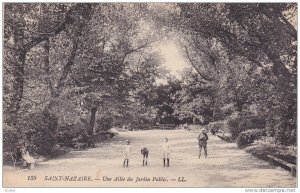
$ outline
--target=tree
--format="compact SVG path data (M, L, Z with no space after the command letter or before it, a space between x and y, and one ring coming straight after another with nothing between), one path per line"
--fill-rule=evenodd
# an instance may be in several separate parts
M296 82L295 77L296 67L295 63L296 57L295 51L296 33L295 25L291 19L296 9L296 4L191 4L179 4L186 32L196 39L199 37L211 40L216 40L225 50L228 60L222 60L228 66L222 69L222 75L218 79L223 82L217 90L223 97L227 92L229 101L222 103L234 102L238 111L245 110L251 101L253 94L252 92L256 93L254 85L259 82L264 84L259 86L268 92L266 93L261 90L256 95L255 103L261 107L265 106L264 110L260 108L259 112L262 116L269 112L267 120L267 128L274 124L281 125L281 135L273 134L276 136L285 136L284 131L291 130L286 133L293 133L289 124L283 125L282 123L288 120L284 115L288 112L296 112L291 106L295 106L295 88ZM228 70L237 68L245 63L245 59L252 69L242 70L241 73L253 73L244 77L237 73L228 73ZM272 98L275 105L266 107L268 99ZM290 114L290 120L295 120L295 114L292 113L294 117ZM281 96L283 95L291 97L287 100ZM205 55L209 56L209 52L205 51ZM287 111L287 107L292 109ZM243 81L251 81L248 83ZM238 86L234 85L238 82ZM229 88L229 92L225 90ZM270 116L270 111L273 112ZM247 102L248 105L244 106Z
M177 91L178 98L175 101L175 112L179 119L184 123L188 123L192 124L195 119L197 123L206 124L212 120L212 115L213 111L212 104L212 90L211 83L203 80L201 75L194 71L193 68L187 68L183 73L183 79L181 83L181 90Z
M57 34L64 30L67 26L75 23L81 16L85 17L87 12L89 14L90 4L5 4L4 8L6 15L5 13L4 38L5 44L4 68L9 74L5 82L4 91L5 95L4 102L4 110L7 112L5 118L7 122L11 122L13 118L18 112L20 108L24 89L24 70L27 53L34 47L40 43Z
M141 31L139 26L144 25L144 13L139 10L139 4L132 6L124 4L101 4L95 8L95 13L85 33L84 42L80 49L75 62L74 70L74 74L70 77L69 81L76 85L77 89L84 95L105 93L111 96L108 101L104 99L100 104L98 99L94 100L95 104L90 106L91 116L91 120L90 124L92 128L95 123L95 118L98 108L102 107L104 102L112 105L112 108L116 107L120 107L119 103L125 104L130 91L135 88L134 83L136 76L142 76L148 72L133 75L131 70L134 65L131 61L134 57L139 58L138 64L140 61L144 67L144 71L148 69L146 66L152 62L156 62L156 57L151 58L146 51L157 38L155 33L151 30L147 31ZM114 100L114 104L108 102ZM151 77L154 81L154 76Z

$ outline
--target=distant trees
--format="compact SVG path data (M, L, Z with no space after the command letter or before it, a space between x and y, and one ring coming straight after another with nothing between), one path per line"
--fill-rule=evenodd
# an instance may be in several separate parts
M212 93L211 84L202 79L202 76L201 76L191 68L184 70L182 75L183 79L180 85L181 89L176 93L177 97L175 101L175 113L181 121L182 123L199 124L203 125L208 123L212 121L213 106L212 102Z

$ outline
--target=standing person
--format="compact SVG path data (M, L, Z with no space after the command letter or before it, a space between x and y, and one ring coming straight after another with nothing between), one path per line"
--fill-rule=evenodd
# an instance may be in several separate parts
M204 150L205 159L207 156L207 143L208 137L206 133L206 129L203 128L200 133L198 137L199 145L199 160L201 156L201 151L203 147Z
M166 164L166 159L167 161L167 167L169 167L170 157L170 146L168 142L168 138L166 138L164 139L163 148L163 165L165 168Z
M131 154L132 149L131 148L130 141L128 140L126 140L127 144L125 147L124 152L124 157L123 166L124 168L126 163L126 167L128 167L129 161Z
M143 166L146 165L147 166L148 157L149 151L146 147L144 147L141 149L141 153L143 156Z

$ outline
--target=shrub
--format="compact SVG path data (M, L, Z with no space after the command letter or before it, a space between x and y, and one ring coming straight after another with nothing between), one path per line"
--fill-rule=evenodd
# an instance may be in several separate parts
M18 130L4 123L3 126L3 152L14 152L18 144L20 136Z
M269 125L267 128L269 136L270 136L274 137L276 141L275 142L276 144L285 145L295 145L297 141L297 129L296 125L292 125L285 120L286 121L282 121L275 125L271 127Z
M267 132L267 136L263 137L261 137L258 141L258 143L264 146L269 147L276 147L276 139L273 137L269 137Z
M58 128L57 135L56 133L57 142L60 146L73 147L74 145L74 141L83 142L85 142L86 141L87 131L88 126L84 123L81 121L78 122L74 124L62 125L61 124Z
M56 135L57 140L57 144L61 146L64 146L71 147L73 142L72 139L76 137L74 133L72 133L72 127L68 126L60 126L58 129L58 131Z
M266 132L264 130L260 129L250 129L252 130L247 130L240 133L239 134L236 140L236 142L238 147L243 147L250 144L254 142L254 140L255 140L263 136L266 136Z
M96 130L99 131L105 131L109 130L112 126L113 120L113 118L107 116L103 116L105 117L102 117L98 119L97 118Z
M5 123L3 123L3 155L2 160L4 164L11 163L11 156L10 158L11 153L16 152L16 150L17 146L21 143L20 139L22 135L21 134L15 127L12 127L8 125Z
M241 117L233 118L229 119L228 124L230 133L232 134L232 138L235 139L237 138L240 133L249 129L255 128L260 129L265 128L266 125L265 120L265 119L258 116L247 116Z
M219 129L218 127L212 127L210 130L211 134L216 135L214 134L218 133Z
M35 112L23 117L21 121L19 122L17 126L19 129L23 131L25 140L25 144L24 145L28 146L31 153L37 153L41 155L49 155L51 152L56 143L56 131L57 127L58 119L46 109L43 109L45 110Z
M225 119L227 117L231 115L235 112L235 105L232 103L228 104L227 104L220 108L220 114L221 114L219 118L221 119Z

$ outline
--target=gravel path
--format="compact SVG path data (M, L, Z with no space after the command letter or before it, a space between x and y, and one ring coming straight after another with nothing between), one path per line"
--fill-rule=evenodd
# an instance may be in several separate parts
M266 162L246 153L245 151L237 148L235 144L227 143L214 136L209 135L208 150L208 158L204 158L198 159L197 133L188 131L176 130L149 130L147 131L140 131L122 132L111 140L96 144L96 148L73 151L57 158L40 163L32 170L23 170L5 166L3 169L3 183L4 187L242 187L296 187L296 178L292 177L289 172L277 167L273 166ZM170 167L163 167L162 154L161 148L164 137L168 137L172 152L171 154ZM123 168L122 165L123 158L122 154L126 139L130 139L133 152L128 168ZM144 144L150 149L149 158L149 163L147 167L142 167L142 158L140 151ZM34 180L28 180L29 177Z

